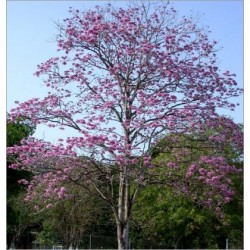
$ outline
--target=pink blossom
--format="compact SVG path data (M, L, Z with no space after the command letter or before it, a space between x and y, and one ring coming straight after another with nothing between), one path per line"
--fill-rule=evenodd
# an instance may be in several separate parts
M48 209L52 207L52 204L49 204L45 207Z

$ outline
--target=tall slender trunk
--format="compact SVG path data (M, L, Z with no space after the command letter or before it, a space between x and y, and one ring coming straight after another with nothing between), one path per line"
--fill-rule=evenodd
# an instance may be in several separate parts
M128 249L129 245L129 222L128 220L125 224L119 223L117 225L117 235L118 245L118 249Z
M116 223L117 225L117 231L118 249L128 249L129 235L129 222L131 209L129 195L130 197L130 193L129 179L128 181L126 170L127 172L126 165L123 170L120 174L119 190L118 209L118 215Z
M128 249L129 245L129 223L131 212L133 202L130 196L130 182L128 174L129 169L127 165L121 166L119 180L119 191L118 208L118 212L116 220L117 227L117 231L118 249ZM125 82L125 91L126 97L124 103L124 107L125 111L126 121L130 123L132 115L131 109L131 105L128 101L130 96L130 91L128 82ZM130 129L127 127L123 127L125 136L124 147L126 154L126 158L127 156L128 160L131 155L131 150ZM134 201L134 196L133 199Z

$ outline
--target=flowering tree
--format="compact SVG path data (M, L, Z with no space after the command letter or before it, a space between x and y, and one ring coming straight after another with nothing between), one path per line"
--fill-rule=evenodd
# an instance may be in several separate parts
M69 127L79 132L79 137L69 137L65 142L61 139L57 145L32 138L23 141L23 145L10 148L8 153L19 153L19 161L12 165L13 168L22 167L36 173L33 181L29 183L27 200L36 195L34 185L39 186L44 192L44 197L48 202L51 195L57 195L59 199L67 196L67 189L59 184L65 180L80 185L90 193L100 197L111 205L116 220L118 244L119 249L128 248L128 228L131 211L139 189L148 182L147 170L153 167L149 150L161 136L171 131L186 133L191 129L199 128L200 124L217 117L216 107L234 110L234 104L227 99L240 95L241 90L237 88L234 76L228 71L221 73L217 66L216 57L216 42L208 40L208 32L203 28L197 27L197 19L184 17L178 20L176 11L167 4L147 4L135 5L126 9L115 9L110 5L103 7L97 6L94 10L84 11L70 9L71 17L64 20L64 24L60 26L60 33L57 37L58 50L61 54L39 65L35 75L42 76L46 86L51 89L44 99L35 98L23 103L11 111L11 119L24 115L28 117L36 124L45 124L50 127L58 127L62 129ZM187 180L191 170L187 169ZM200 161L195 166L200 168ZM54 204L47 204L48 208ZM206 165L212 164L209 160Z

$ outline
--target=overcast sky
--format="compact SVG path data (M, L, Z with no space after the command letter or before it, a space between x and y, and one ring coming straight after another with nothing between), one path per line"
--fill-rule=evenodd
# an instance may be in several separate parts
M104 4L106 1L7 1L7 109L8 111L15 106L14 100L25 101L34 97L42 97L47 93L47 89L42 86L42 80L33 75L38 64L56 55L56 45L53 41L53 37L56 33L56 28L54 22L60 21L69 15L68 10L70 6L81 9L88 9L98 4ZM219 66L221 70L228 70L236 74L239 86L243 86L243 1L172 1L173 6L180 12L180 16L187 15L192 11L196 13L204 14L202 23L208 26L212 32L210 37L220 42L218 43L224 48L218 53L220 64ZM60 134L39 126L34 136L52 141L56 141ZM243 96L235 100L241 104L234 113L227 113L237 122L243 122ZM116 5L124 5L124 1L116 1Z

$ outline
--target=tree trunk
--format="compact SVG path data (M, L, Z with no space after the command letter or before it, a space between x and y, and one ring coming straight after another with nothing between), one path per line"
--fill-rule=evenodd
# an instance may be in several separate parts
M127 221L126 224L118 223L117 228L117 235L118 245L118 249L128 249L129 245L129 221Z
M130 210L130 205L129 196L130 188L127 176L126 175L126 167L124 167L123 171L120 175L119 189L118 210L118 215L116 219L117 229L117 231L118 249L128 249L129 228Z

